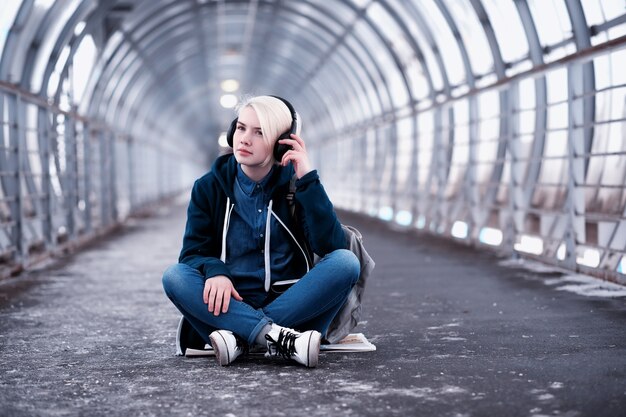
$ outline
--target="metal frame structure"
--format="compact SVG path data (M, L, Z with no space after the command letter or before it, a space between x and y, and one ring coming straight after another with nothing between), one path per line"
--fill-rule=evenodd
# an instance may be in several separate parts
M0 12L0 61L0 267L5 274L106 231L142 208L186 189L221 150L216 139L232 118L232 110L220 107L221 81L235 78L240 84L237 94L272 93L290 98L304 119L304 134L335 205L410 227L518 256L526 256L626 283L626 78L621 74L626 64L626 9L614 0L335 0L8 0L4 15Z

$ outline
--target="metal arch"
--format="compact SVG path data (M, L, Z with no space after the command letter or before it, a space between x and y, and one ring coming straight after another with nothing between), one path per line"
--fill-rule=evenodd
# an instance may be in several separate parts
M337 34L330 29L327 25L311 16L300 14L299 11L286 7L285 9L291 10L293 14L295 14L308 20L336 38L337 38ZM360 40L354 37L355 41L362 47L367 56L371 58L371 61L378 74L381 79L385 78L382 72L370 52ZM370 72L364 69L364 73L368 76L368 80L373 87L380 104L383 109L382 103L383 103L377 84L371 75ZM365 69L365 65L357 53L345 42L343 46L361 67ZM387 87L387 83L385 83L385 88ZM390 93L387 91L388 97ZM354 74L359 78L357 74Z
M337 43L337 39L345 38L349 32L349 29L344 29L344 33L337 34L330 29L327 25L311 16L299 13L301 12L290 7L285 7L284 10L289 10L294 14L298 15L312 22L326 31L332 34L335 39L335 43ZM353 36L353 38L361 47L363 51L369 57L381 80L385 80L385 76L384 74L369 50L358 37ZM378 88L378 85L370 75L370 81L375 88L376 94L381 108L385 108L383 99ZM359 62L362 62L357 53L343 41L343 44ZM329 20L333 20L335 22L342 28L344 23L338 20L330 14L328 16ZM384 85L387 96L387 100L390 100L390 94L388 90L388 83L385 82ZM304 77L304 79L311 79L308 77ZM369 75L368 71L365 72ZM358 19L358 14L356 16Z
M339 77L346 80L344 84L342 81L341 85L348 86L356 94L358 94L358 86L363 86L360 77L352 77L352 72L348 70L349 66L347 67L339 62L336 63L333 63L333 67L329 69ZM287 62L289 67L292 61L290 56L281 55L278 51L274 56L279 56ZM308 49L307 46L310 42L308 39L304 38L298 43L306 49ZM293 89L297 88L300 82L299 77L297 80L294 76ZM308 66L302 66L298 71L306 72ZM348 107L343 105L338 108L346 108ZM362 114L364 110L362 110L356 113ZM277 80L277 76L271 79ZM278 88L278 86L272 86L272 88ZM348 94L352 97L352 92ZM356 81L352 79L355 78Z
M592 124L595 114L595 96L585 97L586 93L595 89L593 62L586 62L568 66L568 160L569 178L566 205L568 226L565 238L566 252L564 264L572 269L576 267L576 246L586 243L585 190L579 186L585 183L589 162L588 155L591 149L593 134ZM565 1L572 26L577 51L583 50L591 46L590 34L580 2L572 0Z
M183 9L176 15L180 15L186 12L187 11ZM187 23L185 22L181 22L180 25L181 26L185 25ZM144 31L144 35L147 37L148 36L147 32ZM163 45L159 45L159 49L163 49ZM151 46L146 46L148 47L144 47L144 49L149 47ZM181 63L176 63L176 65L179 65ZM140 40L138 40L138 43L142 41ZM167 41L170 42L171 42L171 40ZM169 18L171 19L171 15ZM113 75L110 76L113 77ZM157 26L159 25L154 25ZM156 53L158 53L157 51ZM121 60L120 62L122 62ZM173 86L172 88L174 88ZM158 52L158 49L157 50Z
M28 91L31 91L30 85L32 84L32 72L34 68L34 63L39 53L39 49L38 47L51 26L56 21L54 18L57 13L61 13L57 9L61 8L63 5L56 1L52 5L46 12L42 20L42 24L38 27L34 37L28 46L28 50L25 57L22 76L18 85L22 88ZM51 59L48 56L48 61Z
M5 196L11 196L15 199L10 205L11 218L16 222L11 234L10 239L15 248L14 261L20 264L27 251L22 241L23 230L23 200L21 191L20 176L21 166L23 158L23 149L21 145L23 132L22 128L24 121L23 106L19 95L7 95L6 100L6 112L9 123L6 133L8 137L5 141L5 129L0 129L0 143L8 143L10 148L16 150L8 155L4 151L0 153L0 165L10 171L18 174L14 176L0 175L0 183ZM18 46L18 36L15 32L15 27L23 26L35 0L24 0L6 37L4 50L0 57L0 79L6 79L10 63ZM0 92L0 114L5 115L5 103L4 94Z
M366 13L367 7L360 9L351 3L346 3L355 13L357 17L365 21L379 39L385 46L395 64L398 71L403 81L411 103L415 101L412 95L407 77L403 70L400 60L387 39L382 34L378 26L373 23ZM308 75L307 79L311 79L315 72L315 70ZM338 43L327 55L328 55L338 48ZM324 57L320 62L320 64L315 68L320 68L323 64ZM340 39L344 38L348 35L349 31L346 31ZM354 35L355 40L359 38ZM332 13L328 13L327 14L332 15ZM350 26L353 27L354 23ZM345 42L341 41L344 45ZM379 0L381 3L383 0ZM307 3L311 3L307 1Z
M443 80L444 88L444 92L446 96L450 97L451 93L451 88L448 76L445 69L445 65L442 59L438 44L434 39L430 31L423 29L428 26L425 21L420 10L418 10L414 3L408 2L405 6L407 11L409 11L417 21L417 27L425 37L433 53ZM421 64L427 79L431 91L430 98L434 101L437 94L434 87L431 74L421 49L403 20L395 9L390 6L386 1L378 1L392 16L398 23L406 35L407 42L410 44L416 57Z
M480 202L480 197L474 184L476 183L476 165L472 162L476 160L476 144L478 141L478 124L469 122L468 130L469 148L468 161L466 169L464 194L467 201L469 201L470 209L468 227L468 235L478 237L478 231L475 225L482 222L475 208L479 206ZM433 0L440 11L449 28L458 47L465 72L467 85L472 91L476 86L476 78L474 75L466 46L455 20L442 0ZM478 107L476 95L467 97L468 109L468 115L470 121L478 119ZM453 213L462 209L460 203L453 211L452 217L458 217Z
M155 66L150 65L151 57L146 56L143 49L126 33L122 32L123 35L126 41L130 46L129 51L131 50L137 55L129 59L130 61L120 72L114 71L111 73L111 77L116 76L117 81L114 86L110 89L111 93L108 97L102 97L98 108L103 104L102 99L106 104L112 97L114 92L120 84L125 76L130 76L127 72L131 70L134 63L138 61L149 67L148 73L158 80L161 79L162 75L156 71ZM173 95L173 91L170 91L169 97ZM158 91L164 91L163 89Z
M497 78L501 79L505 77L505 64L502 57L497 39L486 12L480 0L469 0L474 10L478 17L490 47L494 63L494 68ZM488 205L492 205L496 198L498 187L498 183L501 181L504 167L504 158L506 153L507 145L505 141L499 141L496 156L496 162L493 168L490 181L484 194L484 204ZM508 91L500 91L500 116L508 114L509 106L509 96ZM506 137L509 132L509 128L508 124L510 121L506 118L500 117L499 130L499 138Z
M112 76L112 75L111 74L111 76Z
M286 10L297 16L307 19L315 25L323 29L326 33L330 34L333 38L337 39L341 36L336 33L323 22L315 18L289 6L285 6L280 10ZM363 49L372 60L373 65L378 71L379 76L384 80L384 76L379 67L365 46L355 37L360 45L362 45ZM369 77L370 81L375 88L376 94L379 99L382 109L382 99L376 83L374 81L368 71L364 71ZM345 47L358 62L362 62L357 54L348 46L344 43ZM344 23L339 21L336 18L329 14L329 19L334 20L340 26ZM300 86L302 84L296 84Z
M389 43L382 35L379 28L369 19L366 13L367 8L360 9L349 3L349 7L355 12L357 18L356 22L359 18L366 22L373 32L385 46L396 66L403 81L411 102L414 102L409 86L408 79L402 69L402 65L399 59ZM341 37L336 40L335 44L331 48L320 60L318 65L303 78L306 80L312 80L316 72L320 70L325 60L329 59L330 55L338 48L341 43L345 44L345 39L354 23L345 30ZM395 150L395 124L392 124L390 132L392 146L384 148L386 152L391 152L393 158L392 162L391 181L392 186L390 192L392 196L396 195L395 167L396 163L395 160L397 153ZM382 154L378 154L376 159L375 170L380 171L384 165L379 164L382 160L386 161L386 153ZM378 142L379 131L377 128L376 133ZM383 194L379 188L377 195ZM390 117L395 117L393 111ZM354 39L359 39L355 35ZM327 13L329 16L333 13ZM311 83L306 81L305 84ZM389 102L393 105L393 101ZM385 106L380 107L385 109Z
M161 108L173 107L179 103L182 100L180 99L174 102L170 101L159 103L155 101L151 107L156 108ZM288 56L276 55L276 59L280 59L284 61L286 66L287 65L291 66L296 68L299 64L299 61L290 60ZM286 80L282 82L285 84L292 84L295 86L297 82L296 80ZM293 101L290 97L290 101L294 102ZM153 110L148 110L149 112ZM150 87L145 87L148 88Z
M295 65L291 62L299 62L297 61L289 61L288 59L289 57L286 58L288 65L292 66ZM164 74L164 79L168 79L170 78L166 75L168 74ZM174 102L175 103L180 102L180 99L179 99ZM172 106L175 104L170 105ZM151 87L146 87L149 88ZM174 69L176 69L175 67Z
M72 60L76 47L84 37L85 31L78 36L74 36L74 29L77 23L83 20L93 9L89 9L93 4L83 0L76 9L72 16L68 19L60 33L51 52L49 59L43 74L43 78L39 94L45 96L47 93L50 77L55 68L57 60L65 46L69 46L71 49L64 68L67 67L68 63ZM61 89L59 82L59 87L57 87L57 91Z
M405 89L409 98L409 103L413 106L416 102L409 81L404 71L400 60L392 46L386 38L382 34L379 27L372 22L368 15L364 14L364 19L367 23L375 32L386 48L395 63L404 84ZM396 211L397 191L397 182L396 178L397 172L397 139L395 112L391 116L390 134L392 139L391 143L392 145L389 150L392 156L392 168L390 181L391 185L390 194L393 200L393 210ZM397 14L391 12L391 17L400 27L411 41L414 42L404 23ZM428 68L423 61L421 62L428 81L432 93L433 90L432 81ZM375 158L375 169L383 170L384 164L379 166L379 158ZM384 0L378 1L389 13L389 7ZM417 128L416 121L414 121L413 128ZM383 194L379 188L378 195ZM414 52L421 51L418 47ZM416 44L411 46L415 48ZM377 137L376 142L379 142Z
M513 186L523 185L521 192L513 193L510 198L519 200L514 202L515 205L526 208L530 205L535 186L539 178L542 163L541 159L544 149L546 136L548 103L547 94L547 82L545 77L539 77L534 79L535 91L535 121L533 141L530 159L526 171L525 178L512 172ZM541 66L544 62L544 56L537 30L527 2L522 0L514 0L529 46L529 56L534 66ZM514 211L513 218L516 230L523 230L523 215L517 215ZM515 150L511 153L515 159Z
M159 64L159 57L164 45L171 45L172 39L177 40L184 40L189 39L189 43L193 43L189 36L192 31L188 30L190 27L189 22L180 22L178 25L171 28L172 29L180 28L184 33L179 34L174 37L170 37L166 38L165 42L157 42L160 38L156 38L152 41L146 44L142 44L142 41L133 39L129 33L123 32L127 42L134 47L127 51L125 57L120 61L120 65L126 60L131 60L126 67L118 67L112 71L110 77L113 77L115 74L122 78L122 74L130 68L138 58L143 62L151 65L151 72L158 78L162 77L162 65ZM150 53L147 51L152 48L151 42L159 46ZM132 50L137 55L130 58L128 56ZM174 66L178 63L174 61Z
M142 38L136 41L131 36L133 31L128 32L120 27L118 30L126 40L119 43L111 55L110 60L113 64L113 66L107 64L103 69L101 76L98 81L98 83L94 88L94 92L99 91L98 85L101 85L104 79L105 85L109 85L110 80L116 75L119 79L126 70L133 63L129 63L125 68L121 67L123 62L128 58L128 54L133 52L137 55L133 60L138 58L142 59L144 49L140 47ZM88 114L95 114L93 104L103 99L94 94L92 97ZM143 35L146 36L153 31L162 28L156 24L148 30ZM167 5L156 10L150 15L158 15L170 5ZM191 10L183 10L177 15L172 16L174 17L184 14L191 13ZM158 74L154 72L151 65L147 65L153 74L152 75L158 78ZM120 51L126 46L127 50L122 52ZM172 15L167 18L171 19ZM142 22L146 22L145 18ZM115 59L118 63L114 63Z
M49 169L47 169L49 162L47 150L48 143L47 138L50 128L47 123L48 119L47 114L43 114L40 108L37 112L36 122L37 126L43 127L43 135L38 128L38 154L41 166L41 192L42 198L33 198L32 202L35 212L45 214L45 217L41 221L44 243L48 248L52 242L52 223L50 217L50 205L51 199L50 192ZM50 17L53 13L56 4L46 11L42 21L47 23L40 25L33 39L29 45L25 57L24 72L18 85L28 91L26 83L30 82L33 66L32 64L38 51L36 47L38 40L42 39L50 24ZM23 179L28 195L38 195L37 186L32 175L25 175ZM30 160L26 155L22 155L21 164L21 169L25 172L32 172ZM25 123L25 106L16 109L20 116L22 123ZM21 130L18 140L22 143L26 143L24 128ZM46 138L43 141L42 136Z
M346 26L344 26L343 32L335 36L334 43L330 45L328 50L318 59L318 63L302 77L305 85L311 81L324 65L325 62L330 59L331 55L342 45L346 45L345 39L352 34L353 39L357 40L359 44L363 47L363 50L367 52L367 55L371 57L368 49L363 44L359 38L355 36L352 30L359 21L362 21L367 9L353 9L355 15L352 21ZM384 101L380 101L382 110L386 107L385 104L392 102L391 95L388 89L388 84L386 80L385 74L378 65L375 65L380 79L384 81L385 89L387 94ZM332 13L326 13L328 16L332 15ZM379 94L379 99L383 99L382 98ZM375 62L373 58L371 62Z
M243 36L241 51L242 58L241 71L245 73L245 69L247 66L247 61L249 53L249 49L252 42L253 33L257 15L258 7L258 0L250 0L250 4L248 7L248 12L246 17L245 30Z
M4 80L8 80L8 72L10 68L9 64L13 61L16 50L19 46L18 42L19 38L18 34L15 29L23 27L27 23L29 15L35 0L23 0L23 2L7 35L5 42L5 46L1 57L0 58L0 79Z
M133 60L138 60L139 58L137 51L134 51L131 44L122 40L116 48L116 51L123 50L118 54L115 52L110 55L108 62L102 62L102 66L100 69L100 73L97 81L93 87L92 93L87 108L87 114L93 117L99 117L101 104L106 98L107 91L113 88L111 81L116 76L119 82L120 73L123 74L132 63ZM131 59L131 63L124 63L126 59ZM154 76L150 72L146 72L146 75L150 75ZM134 54L132 59L127 57Z
M85 36L92 31L96 23L100 23L100 21L96 21L94 17L103 15L109 10L110 6L98 5L87 17L85 20L85 27L81 33L69 41L70 51L69 56L61 72L60 78L62 79L67 76L72 59ZM59 98L61 93L61 88L58 88L53 98L54 102L59 102Z
M447 7L442 0L433 0L447 23L456 42L460 52L465 71L467 78L467 83L470 88L471 89L475 88L476 79L473 73L467 49L464 42L455 20L450 13Z
M591 47L591 35L580 0L565 0L565 4L571 21L576 49L581 50ZM592 147L594 132L593 121L595 117L595 95L582 99L583 120L582 120L584 144L584 153L589 154ZM593 62L580 64L582 70L581 77L578 81L582 81L582 94L595 90L595 75ZM586 177L589 165L589 159L585 157L584 166L584 177ZM569 81L571 87L573 87L573 82ZM595 193L599 192L598 188Z
M277 0L272 3L268 3L267 7L268 9L271 7L270 20L265 26L264 30L262 34L259 38L262 39L262 44L269 45L271 44L271 40L276 31L270 29L277 26L275 23L279 12L279 7L282 2L281 0ZM241 79L241 83L242 87L247 88L251 84L252 73L244 71ZM253 57L255 58L255 62L250 67L258 67L257 63L261 60L257 59L260 54L256 54L246 58L249 60Z
M208 45L206 41L207 36L207 32L205 26L204 21L201 17L201 9L199 4L197 1L193 1L193 9L194 17L193 21L196 28L196 32L198 36L197 40L200 47L199 46L200 51L199 52L203 68L205 69L203 78L206 84L209 84L210 76L208 70L208 65L209 61L208 56Z
M351 72L345 72L345 67L342 66L336 63L333 63L333 68L329 67L329 71L334 73L342 77L346 81L339 84L346 87L354 91L354 94L358 92L356 85L351 81L353 73ZM345 103L341 100L335 100L336 104L338 104L337 108L341 110L346 115L352 113L348 110L355 104L353 103ZM298 80L294 79L293 88L290 90L296 89L298 85ZM308 66L302 67L302 72L306 72ZM348 120L347 116L343 116L343 120ZM278 81L278 77L273 77L273 80ZM362 108L361 111L355 113L363 113ZM279 86L273 86L273 88L277 88ZM334 67L338 68L334 71ZM347 95L351 95L349 91ZM302 41L306 41L303 38Z
M139 0L139 2L126 19L120 22L120 28L126 32L133 33L139 38L146 37L148 32L152 32L160 27L165 23L187 12L194 12L193 1L167 0L162 0L155 2L152 0Z
M126 75L127 80L118 95L121 98L125 98L121 105L110 104L113 99L113 95L110 96L108 101L105 101L104 106L108 108L113 107L117 109L113 120L120 120L123 114L131 110L134 107L128 103L127 99L134 88L136 83L146 78L142 76L140 67L134 73ZM169 68L163 68L155 67L155 69L160 75L159 79L152 78L152 85L157 82L163 87L169 83L171 73L181 70L185 61L196 62L201 58L196 54L187 54ZM188 39L187 35L180 35L180 38L172 38L168 39L168 43L176 43L181 38ZM202 65L193 65L189 64L187 68L194 69L199 68L204 70L204 74L206 74L206 68ZM192 77L194 80L199 79L198 85L203 83L202 72L196 71L200 75ZM168 91L175 91L180 86L175 83L167 88ZM196 109L189 108L185 111L191 111ZM138 98L149 97L147 95ZM129 66L128 70L132 70ZM187 75L191 74L187 71ZM180 81L178 78L176 81ZM151 88L149 91L153 91Z
M432 153L431 167L425 189L431 191L433 176L437 183L437 191L435 223L439 225L448 217L442 212L444 204L444 193L450 169L450 162L452 157L454 133L453 129L448 129L448 136L444 142L442 135L444 131L441 121L445 109L437 108L434 113L435 129L433 136L435 149ZM411 34L403 19L399 16L397 12L388 5L386 1L381 1L380 3L400 26L406 36L408 42L421 65L429 85L431 102L436 102L437 93L434 86L431 73L421 49ZM451 95L451 89L448 77L438 46L429 31L421 29L427 26L420 11L412 5L406 5L407 9L411 12L418 22L418 28L423 34L433 53L444 84L444 92L448 99ZM447 109L448 125L454 125L454 115L453 108ZM418 157L417 151L411 156ZM442 142L446 144L446 148L441 146ZM417 129L416 119L413 126ZM416 103L412 98L411 103ZM424 211L429 212L428 207ZM419 179L415 179L417 184ZM412 213L414 218L416 213ZM418 207L417 203L414 207Z

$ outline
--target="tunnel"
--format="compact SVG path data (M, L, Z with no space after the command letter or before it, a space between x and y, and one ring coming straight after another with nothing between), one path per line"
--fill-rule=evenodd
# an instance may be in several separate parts
M336 381L344 398L308 415L418 415L416 402L427 401L426 415L619 415L626 410L624 354L626 253L626 2L615 0L2 0L0 7L0 239L0 315L5 321L3 344L17 331L10 323L12 311L33 311L21 297L35 297L49 267L63 283L65 274L82 283L81 274L72 269L72 260L102 246L111 247L99 274L116 264L115 239L131 239L132 230L150 228L164 232L147 240L168 247L149 252L142 243L125 247L126 256L176 262L183 234L185 210L194 181L209 171L215 158L232 152L225 134L242 101L262 94L287 98L297 112L311 162L342 221L358 225L377 262L373 287L393 300L418 290L422 265L413 256L430 261L432 247L443 252L431 255L449 269L449 258L464 259L447 284L424 278L431 286L449 286L460 295L471 285L466 276L473 261L510 269L529 265L546 280L567 276L607 297L602 301L558 300L563 304L610 315L588 328L606 328L611 361L599 379L613 388L589 396L592 406L545 406L565 382L548 379L532 398L541 405L507 412L497 408L434 408L427 395L444 398L466 389L443 384L436 391L400 391L410 382L394 380L386 392L402 397L398 409L386 403L350 412L351 401L371 391L374 399L383 399L376 381L353 385ZM19 392L0 394L0 405L10 415L53 415L30 406ZM386 289L384 278L399 273L407 287ZM416 300L397 313L414 317L420 305ZM455 330L457 318L427 328ZM484 288L485 294L504 284L496 279ZM498 314L502 306L495 299L487 304ZM577 339L581 329L573 329L563 338ZM258 415L282 415L260 406ZM68 408L65 395L50 401ZM221 415L257 415L251 410L230 413ZM395 268L394 255L409 264ZM478 401L487 396L481 390L471 393ZM168 217L177 219L175 225L161 226ZM159 279L165 263L150 275ZM288 407L285 416L304 412ZM421 374L418 369L409 381L418 382ZM118 414L138 414L136 407ZM52 390L36 384L29 389ZM388 357L379 366L391 366Z

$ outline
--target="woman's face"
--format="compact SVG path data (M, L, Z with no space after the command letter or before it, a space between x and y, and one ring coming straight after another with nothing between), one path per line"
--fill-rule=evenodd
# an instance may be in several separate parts
M242 109L239 115L236 129L233 138L234 146L233 148L236 160L241 164L252 168L265 166L270 161L272 153L265 141L256 112L252 107L249 106Z

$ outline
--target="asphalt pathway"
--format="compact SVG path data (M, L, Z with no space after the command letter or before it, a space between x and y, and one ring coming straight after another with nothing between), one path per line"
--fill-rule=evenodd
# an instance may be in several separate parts
M579 295L563 289L590 284L587 279L548 270L539 272L497 258L494 254L425 235L392 230L380 222L342 213L342 220L359 228L377 265L366 292L363 321L357 329L378 346L375 352L352 354L324 354L317 369L307 369L284 361L255 357L242 358L229 367L219 367L213 359L175 357L175 331L179 315L161 289L161 272L177 259L184 223L185 205L163 207L151 217L133 220L119 233L92 245L80 253L0 283L0 416L310 416L626 416L626 298L615 289L596 285L604 296Z

